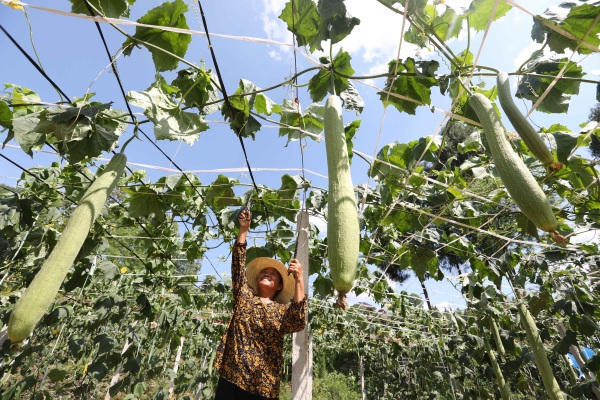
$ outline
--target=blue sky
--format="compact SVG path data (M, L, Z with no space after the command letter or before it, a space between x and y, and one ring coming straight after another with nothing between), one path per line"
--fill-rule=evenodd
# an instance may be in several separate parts
M106 69L108 61L94 24L90 21L26 7L31 23L33 42L45 70L71 98L83 96L87 90L96 93L95 100L105 102L114 101L113 108L125 109L114 75ZM405 142L435 133L444 117L443 113L432 113L428 108L418 107L416 115L399 114L393 107L384 111L376 90L369 86L384 87L381 80L372 80L355 84L367 106L360 117L352 112L345 113L345 124L360 118L363 123L355 138L354 149L373 156L385 145L393 141ZM386 71L387 62L397 56L402 18L373 0L346 0L349 13L361 19L361 24L339 45L352 54L352 65L358 76ZM293 53L286 47L213 36L212 41L227 91L233 94L241 77L263 88L285 81L294 71ZM203 184L212 182L219 173L250 183L243 154L237 138L216 113L208 116L210 127L193 146L177 142L159 141L159 145L184 170L205 170L238 169L231 172L197 172ZM291 43L291 35L277 17L285 4L284 0L236 0L232 1L204 1L203 6L210 31L215 33L272 40ZM531 16L521 10L513 9L501 20L494 23L484 44L479 63L512 72L534 51L530 40ZM279 187L282 173L297 174L302 165L299 142L293 142L286 146L286 138L279 138L277 129L265 127L258 133L255 141L244 141L252 168L271 168L277 171L255 171L256 183ZM13 83L38 91L43 101L53 102L59 100L56 92L5 37L0 33L0 75L2 83ZM143 91L154 81L154 68L149 51L135 48L131 57L120 57L116 63L126 90ZM595 86L582 84L580 95L574 98L568 114L554 115L534 113L531 119L542 127L558 122L575 131L587 118L590 109L595 103ZM304 163L307 177L315 186L327 187L324 143L307 140L304 152ZM23 13L0 4L0 24L34 57L29 28ZM129 162L165 168L174 168L148 141L136 141L127 148ZM32 159L19 149L8 147L0 150L2 154L26 168L58 161L56 154L36 153ZM185 59L213 68L205 36L194 35ZM434 303L461 302L461 295L446 283L427 282ZM21 171L1 159L0 164L0 182L14 185ZM355 156L352 171L355 184L367 183L368 165ZM102 24L112 54L116 53L125 38L108 25ZM129 20L136 20L161 1L138 0L132 9ZM541 13L558 1L522 0L517 2L534 13ZM70 11L70 3L65 0L46 1L32 0L29 4ZM582 62L587 70L600 74L600 63L597 56L573 58ZM269 92L268 96L277 103L294 96L292 88L288 87ZM204 30L197 16L192 10L187 16L190 29ZM434 88L433 105L445 111L449 105L448 100L439 96ZM415 57L415 47L403 42L400 57ZM170 173L144 166L151 181ZM300 101L304 110L311 103L306 88L300 88ZM314 65L307 58L298 54L298 71ZM471 52L478 52L482 37L481 33L471 38ZM460 52L467 40L462 37L450 44ZM397 288L420 293L417 280L412 285ZM224 247L209 256L212 260L228 254ZM424 60L439 56L419 51ZM230 268L227 261L217 267L222 272ZM490 86L494 84L493 77L480 80ZM306 83L310 73L300 78L300 83ZM152 128L146 125L145 132L152 137ZM134 27L123 27L127 32L134 33ZM174 78L172 74L166 74L167 82ZM188 2L190 9L198 3ZM0 133L0 140L4 141L5 133ZM511 78L514 88L517 79Z

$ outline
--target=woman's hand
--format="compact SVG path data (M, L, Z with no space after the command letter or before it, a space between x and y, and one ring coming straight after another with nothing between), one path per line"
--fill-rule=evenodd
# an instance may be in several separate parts
M288 271L288 275L292 274L295 280L294 294L293 298L295 302L299 302L303 300L305 296L304 283L302 268L302 266L297 259L292 259L289 266Z
M244 207L240 211L238 215L238 220L240 228L240 231L248 231L251 223L251 220L252 216L250 210Z
M237 239L237 243L246 243L246 236L249 230L250 225L252 216L250 210L245 207L240 210L238 215L239 231Z
M301 281L302 279L302 267L300 263L297 259L293 259L290 263L288 270L288 275L292 274L296 282Z

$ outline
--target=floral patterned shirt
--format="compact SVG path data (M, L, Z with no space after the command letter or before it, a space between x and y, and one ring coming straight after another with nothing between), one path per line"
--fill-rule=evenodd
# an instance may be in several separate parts
M249 392L270 398L277 398L279 394L282 365L284 334L302 331L306 324L307 297L301 301L284 304L274 302L264 305L258 296L254 295L247 283L245 270L246 244L236 242L233 247L232 260L232 289L234 297L233 313L227 329L218 348L214 364L222 378Z

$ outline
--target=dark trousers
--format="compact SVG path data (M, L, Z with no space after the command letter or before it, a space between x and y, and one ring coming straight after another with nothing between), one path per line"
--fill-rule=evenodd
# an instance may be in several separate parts
M222 378L219 378L218 385L216 391L215 400L278 400L278 398L269 398L255 394L251 393L240 388L234 384Z

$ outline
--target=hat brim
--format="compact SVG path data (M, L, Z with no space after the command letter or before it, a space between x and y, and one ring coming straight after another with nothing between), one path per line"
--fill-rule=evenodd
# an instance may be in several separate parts
M279 261L269 257L256 257L246 266L246 275L248 284L256 296L258 294L257 279L261 271L266 268L273 268L277 270L281 276L283 285L283 287L273 299L279 303L286 304L292 299L294 292L294 276L288 275L288 271L284 264Z

